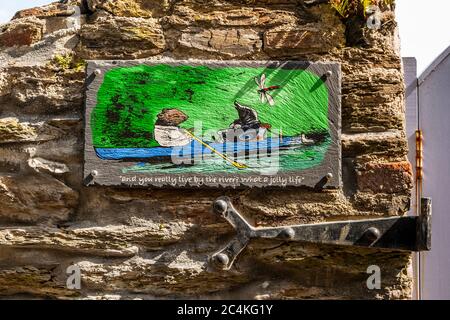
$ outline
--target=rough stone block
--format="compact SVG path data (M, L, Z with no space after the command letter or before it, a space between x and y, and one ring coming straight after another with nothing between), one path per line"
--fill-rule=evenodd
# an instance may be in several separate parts
M355 157L362 156L366 157L375 156L385 157L394 156L398 158L404 157L408 152L408 147L405 133L401 131L390 130L385 132L358 133L356 134L342 134L342 145L343 157Z
M4 118L0 120L0 143L16 142L21 141L33 141L36 139L37 135L35 128L32 127L27 124L20 123L17 118Z
M4 48L25 46L29 46L40 41L42 39L44 30L44 23L36 18L28 18L14 21L2 26L0 29L0 48Z
M342 97L343 111L343 128L344 132L368 132L394 130L392 129L403 130L405 120L404 113L404 92L403 77L401 71L397 69L392 69L380 68L375 65L370 66L361 64L355 64L344 69Z
M242 28L249 27L254 29L259 28L265 29L280 26L296 25L307 20L307 15L300 16L293 7L280 9L274 8L237 6L228 6L225 8L221 6L214 7L194 6L182 2L174 6L173 13L169 16L165 17L165 22L174 27L201 26L216 27L229 27Z
M366 163L361 165L357 171L357 175L358 189L362 191L370 191L378 193L409 193L412 187L413 181L413 176L411 164L405 161L406 162L386 163Z
M316 246L312 244L293 244L268 241L255 241L242 255L237 264L239 268L233 272L214 271L206 268L207 252L191 247L187 250L169 249L148 252L142 256L137 255L128 257L117 255L122 259L115 259L113 250L103 252L111 255L100 255L101 249L93 249L90 253L103 258L89 257L89 249L84 245L90 241L88 237L78 244L82 247L78 251L72 238L60 238L62 245L68 245L63 253L56 248L61 244L56 244L55 250L40 251L37 243L29 243L26 252L20 249L20 241L27 243L26 230L2 230L2 243L19 243L17 248L9 244L5 246L3 257L13 256L22 262L23 268L16 267L8 260L0 260L3 267L0 271L0 287L5 286L5 292L11 294L12 289L22 293L31 293L37 296L49 295L63 298L71 294L69 290L63 291L66 279L64 270L70 265L77 264L81 270L83 284L82 295L86 297L91 295L126 297L137 291L145 298L152 296L161 296L177 298L199 297L212 294L215 298L239 298L256 299L314 297L320 298L324 295L337 298L407 299L411 293L410 288L411 280L407 270L410 263L410 254L366 249L339 248L334 246ZM368 290L363 284L367 278L366 267L372 263L380 266L383 271L383 290ZM50 239L40 238L44 245ZM24 287L23 282L26 278L29 285ZM399 288L399 282L405 287ZM187 276L192 281L185 281ZM54 266L54 261L60 262Z
M262 40L257 32L249 29L206 29L193 27L185 29L179 33L175 33L178 39L174 41L175 54L180 55L195 54L201 56L207 57L211 56L215 57L240 58L251 56L259 52L262 46Z
M25 122L21 122L16 118L4 118L0 120L0 144L5 143L30 142L43 141L47 141L56 139L65 133L61 130L44 122L33 123Z
M347 198L339 191L335 191L331 190L322 192L315 192L308 190L297 190L290 188L291 189L273 190L270 193L270 197L265 190L253 190L242 196L236 201L241 211L251 216L256 226L267 226L297 224L322 222L336 217L345 216L358 215Z
M37 296L44 297L52 295L62 297L76 297L77 293L66 288L63 282L56 283L55 279L52 279L55 266L48 265L45 267L37 267L30 265L25 265L21 266L16 266L9 268L0 268L0 286L3 295L8 296L20 295L21 294L26 293ZM35 259L40 261L42 257ZM63 270L58 270L62 274Z
M153 19L113 17L99 17L94 23L86 24L82 27L81 34L81 55L88 59L126 59L141 58L153 56L163 52L166 44L164 35L161 26L157 21Z
M357 192L352 199L352 203L356 209L367 213L373 215L389 215L393 216L398 215L402 215L410 209L410 195L387 194L379 193L375 194L372 192Z
M403 81L393 12L383 12L382 30L358 30L368 46L348 45L345 25L326 0L161 0L70 0L70 4L82 4L82 30L66 30L66 19L75 12L65 4L57 3L16 13L15 20L0 27L0 223L0 295L8 298L20 296L33 297L110 299L115 298L211 298L284 299L288 298L407 299L411 296L412 278L409 273L411 254L379 250L269 241L253 241L235 263L236 268L228 272L216 272L207 266L208 257L226 244L235 231L224 220L211 212L211 204L219 196L230 196L237 207L254 226L268 226L402 215L408 211L412 178L410 165L404 161L408 151L403 122ZM55 65L53 56L66 53L86 59L128 59L166 56L199 59L303 60L342 63L343 83L342 153L351 165L343 189L316 191L299 188L250 190L156 189L81 187L83 146L82 113L84 102L85 71ZM76 293L66 288L66 267L78 263L82 270L83 289ZM378 264L383 270L382 290L366 290L367 265Z
M170 245L178 242L181 238L186 230L182 227L175 225L166 226L162 228L156 223L152 226L129 226L125 225L80 227L73 225L69 228L65 229L61 229L49 227L23 227L19 229L15 228L5 229L0 231L0 245L8 247L32 247L38 249L44 247L63 252L76 253L93 254L105 257L132 257L137 255L139 251L138 246L149 250L158 248L162 245Z
M170 8L170 2L172 1L166 0L87 0L88 6L91 11L104 10L116 16L131 17L141 17L145 18L154 17L159 17L167 13Z
M0 208L0 221L8 221L34 223L44 221L65 221L78 203L78 193L58 180L44 175L31 175L29 174L25 176L17 175L4 175L0 176L0 201L2 205Z
M0 111L0 115L5 114L27 115L60 114L69 111L81 111L83 106L84 94L83 90L85 74L83 70L70 69L64 70L58 67L53 67L50 63L45 66L21 67L12 67L4 69L4 81L0 81L0 104L2 104Z
M46 172L56 174L63 174L69 172L69 168L63 163L60 163L41 158L37 157L38 158L32 158L28 160L28 164L30 168L34 169L37 172Z
M339 19L334 11L327 5L323 5L314 7L306 12L314 18L314 22L296 25L290 25L265 31L264 36L264 52L271 57L279 57L314 54L324 54L331 51L336 48L341 48L345 46L345 28L343 24Z
M396 95L385 95L379 92L375 92L367 96L367 99L361 99L348 96L343 97L343 114L346 120L343 124L343 131L347 133L378 132L384 132L390 130L404 130L405 120L403 111L404 105L403 97ZM376 100L391 100L384 102L376 102ZM355 100L364 100L359 102Z
M307 27L303 28L299 27L294 30L289 30L269 31L264 33L264 50L271 56L286 56L290 54L294 54L325 53L331 50L335 46L334 41L327 42L327 38L325 34L316 29ZM332 46L329 45L333 42Z

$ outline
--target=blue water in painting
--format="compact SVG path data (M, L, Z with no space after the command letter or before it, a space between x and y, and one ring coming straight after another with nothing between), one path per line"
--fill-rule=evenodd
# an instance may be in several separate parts
M156 157L170 157L174 155L181 157L187 157L200 154L205 155L213 153L210 149L195 140L193 140L189 145L181 147L165 147L143 148L96 148L96 152L98 157L104 160L146 159ZM301 144L301 138L297 137L286 137L281 141L277 138L271 138L256 142L213 143L209 143L209 146L222 153L228 154L233 153L238 153L255 150L274 150L279 148L288 147Z
M145 148L123 148L119 149L105 148L96 148L97 155L104 160L120 160L137 163L122 169L122 173L142 173L165 174L190 173L255 173L272 174L280 171L285 172L303 170L319 165L323 160L330 143L330 139L312 145L302 144L300 137L284 137L281 141L277 138L256 142L243 142L223 144L219 143L209 143L210 146L233 160L248 166L244 171L238 169L201 144L195 141L185 147L171 148L167 147ZM174 155L181 163L174 162Z

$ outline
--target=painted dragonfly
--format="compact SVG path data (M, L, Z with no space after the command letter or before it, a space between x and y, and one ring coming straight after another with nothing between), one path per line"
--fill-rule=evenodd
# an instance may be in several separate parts
M255 76L255 81L259 87L258 92L260 95L261 102L264 103L267 101L270 105L274 107L275 103L274 99L269 92L278 89L280 89L280 86L275 86L265 87L265 84L266 78L265 74L262 74L260 78L256 77Z

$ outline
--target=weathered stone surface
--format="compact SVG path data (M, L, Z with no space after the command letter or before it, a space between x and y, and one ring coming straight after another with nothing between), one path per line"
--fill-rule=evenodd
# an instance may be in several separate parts
M70 171L68 167L65 164L47 160L42 158L32 158L28 160L28 165L32 168L37 172L48 172L56 174L62 174L66 173Z
M214 200L225 193L219 190L183 190L183 193L176 191L180 197L174 197L174 190L161 190L110 188L96 188L84 190L86 199L83 203L83 207L77 218L81 221L87 220L100 224L152 224L154 223L163 225L175 221L180 221L197 226L202 226L202 232L204 236L210 232L215 233L220 229L230 230L226 222L220 219L211 212L211 207Z
M47 159L58 162L66 162L72 159L75 161L81 161L82 157L79 153L83 151L83 141L77 137L70 134L66 134L65 136L57 140L53 140L44 142L32 149L33 152L29 154L34 157L38 157Z
M187 115L181 111L177 109L164 109L161 113L157 115L157 119L156 125L165 126L177 126L188 119Z
M357 74L356 72L346 73L344 83L342 101L343 107L343 115L347 120L342 127L345 132L382 132L395 129L402 130L404 127L404 103L402 95L404 91L403 78L400 70L396 69L374 68L370 66L359 65L361 69Z
M51 4L40 7L38 7L22 10L17 12L13 18L14 19L19 19L33 16L39 18L44 18L60 16L69 16L75 13L73 9L69 8L68 4L56 3Z
M0 28L0 48L27 46L31 45L41 40L43 36L44 25L43 22L35 18L28 18L11 22L5 25Z
M237 262L238 268L231 272L222 272L208 268L206 264L207 256L204 250L194 250L185 248L158 250L133 256L106 260L109 254L113 257L116 252L99 249L93 249L90 253L104 259L96 259L89 255L89 249L81 244L82 248L66 248L63 256L59 250L46 250L44 256L42 250L46 249L46 238L40 238L43 243L39 251L39 243L25 245L21 251L20 244L9 244L15 240L0 240L7 243L3 248L3 258L14 255L26 268L10 267L8 261L1 261L5 266L0 273L0 282L15 284L4 291L9 293L15 289L20 293L32 293L38 295L46 295L50 291L52 296L63 297L73 295L73 292L63 290L65 282L64 271L70 265L75 264L81 268L82 282L82 289L76 293L85 296L132 296L140 293L141 298L147 299L157 296L181 298L196 297L264 299L277 298L371 298L380 299L385 298L406 299L411 294L410 289L411 282L409 273L410 257L407 253L362 249L340 248L333 246L317 246L310 244L292 244L269 241L254 241ZM383 270L383 290L369 290L362 284L367 280L366 266L371 263L381 266ZM2 235L3 239L23 238L26 230L3 230ZM20 285L14 280L25 279L24 275L28 275L29 288ZM35 266L30 265L38 255L44 258ZM35 282L36 278L48 280L40 282L40 287ZM12 279L5 281L7 273ZM250 274L245 273L247 269L253 270ZM192 281L183 281L187 276ZM324 276L318 277L317 272ZM53 264L56 259L58 265Z
M186 52L205 57L215 57L238 58L248 57L256 54L262 49L262 42L257 31L246 29L205 29L198 27L184 29L179 35L178 31L174 33L178 40L175 40L174 51L175 55L185 56Z
M296 12L291 8L287 9L276 9L260 7L254 7L232 6L226 7L220 6L214 7L194 6L190 5L185 2L174 4L173 14L169 16L165 17L166 22L171 25L177 27L185 27L193 25L197 25L213 27L233 27L240 28L245 27L258 28L273 28L279 26L284 26L295 25L312 20L312 18L305 14L301 15Z
M392 131L351 134L346 134L342 135L342 148L344 157L351 157L364 156L366 157L375 155L378 156L388 156L392 155L396 157L403 157L407 155L408 151L408 147L405 133L402 131Z
M76 297L78 293L67 289L62 283L58 284L56 282L52 277L52 270L54 270L54 266L50 266L46 268L37 268L33 266L21 266L19 267L14 267L7 269L4 268L0 270L0 286L2 295L9 296L24 294L34 295L37 297L57 296L62 297Z
M82 27L81 34L81 55L86 58L95 59L128 59L150 57L162 53L165 48L165 38L160 25L157 20L153 19L133 18L103 16L98 18L92 23L86 24Z
M5 118L0 120L0 143L10 142L25 141L35 141L37 134L35 128L29 126L29 125L21 123L15 118Z
M14 140L3 141L0 145L0 172L16 172L19 168L26 169L30 168L33 170L45 172L53 175L70 174L63 176L66 178L74 176L78 181L80 174L77 169L81 166L82 157L83 141L78 137L81 133L81 124L77 121L72 122L68 119L61 119L55 118L46 122L30 123L13 122L15 130L24 126L27 130L31 130L32 135L28 135L28 131L14 132L15 136ZM9 136L3 131L5 139ZM80 185L79 182L74 185ZM21 136L17 137L20 132Z
M271 56L285 56L291 54L300 53L304 54L313 53L324 53L330 51L333 47L326 43L326 38L324 38L325 34L313 28L303 27L305 28L298 28L291 30L269 31L264 34L264 45L265 51Z
M53 221L58 221L67 220L69 215L74 209L77 204L78 198L78 193L57 180L46 176L37 176L29 174L25 176L11 175L4 175L0 176L0 201L2 205L0 208L0 221L26 222Z
M84 70L69 69L65 70L55 69L50 63L43 67L15 67L7 68L3 71L5 75L5 81L0 83L0 104L2 104L0 111L0 115L5 114L25 115L48 114L60 114L70 110L78 110L80 113L83 104Z
M362 191L369 191L381 193L383 192L388 193L409 193L412 187L413 181L413 176L411 164L408 162L397 162L395 163L365 163L358 168L358 189Z
M143 226L127 226L123 225L96 227L80 227L72 226L66 229L62 229L47 227L25 227L18 229L10 229L0 230L0 245L5 246L35 248L45 248L76 253L82 253L90 255L98 255L108 257L131 257L137 255L140 247L148 250L175 243L180 240L185 232L189 229L189 225L181 222L177 222L170 225L154 224L153 225L147 224Z
M5 143L30 142L45 141L52 140L57 138L61 136L64 132L57 128L43 122L37 123L21 122L16 118L2 118L0 121L0 144Z
M371 214L377 215L377 213L382 213L387 214L393 216L398 215L402 215L410 209L410 200L411 198L409 194L404 195L390 194L375 194L372 192L357 192L352 199L355 209L365 211Z
M398 215L407 207L408 195L362 193L358 193L358 197L347 198L341 191L329 190L325 192L316 192L292 188L279 190L260 190L225 192L227 196L231 197L236 207L253 225L261 227L320 222L366 216ZM211 207L215 199L225 193L218 191L205 191L201 190L181 193L174 199L172 191L120 190L111 188L105 189L101 188L87 194L87 208L82 208L85 215L79 216L81 220L88 219L93 222L100 224L116 223L127 224L133 223L158 224L165 225L177 220L194 225L185 236L193 239L199 234L204 240L208 237L232 231L229 225L223 220L215 216L211 211ZM366 203L361 203L364 194Z
M259 241L250 246L244 256L248 257L252 251L257 255L258 259L249 259L249 264L261 261L266 262L267 271L272 273L283 272L284 276L277 279L272 292L272 288L264 295L264 299L288 297L296 299L298 293L303 298L327 298L347 299L350 295L353 299L357 298L388 299L408 299L411 294L410 254L406 253L375 250L360 250L353 248L341 248L333 246L316 246L312 244L293 244L285 243L278 246L271 246L271 242ZM367 265L378 265L384 271L383 290L368 290L366 285L357 285L367 280ZM287 283L277 290L277 282L285 278ZM299 284L292 284L288 279L297 279ZM309 289L302 288L304 286Z
M69 0L69 5L82 4L81 30L69 27L67 19L74 12L68 5L55 3L44 7L19 12L14 21L3 26L0 34L0 137L0 296L16 297L25 294L37 297L113 299L118 298L200 298L297 299L301 298L392 299L408 299L411 294L410 254L387 251L271 241L252 241L229 272L217 272L208 266L208 257L227 243L234 233L231 226L211 211L211 205L218 196L228 195L253 226L269 226L403 215L409 209L411 173L405 160L407 145L404 130L404 91L395 21L391 11L383 12L383 28L379 30L356 30L366 46L351 45L345 25L325 1L269 0L244 1L234 0L190 0L176 1L136 0L90 0L81 2ZM342 144L344 167L342 189L328 189L318 192L305 188L240 190L87 188L82 186L83 148L83 111L85 79L83 59L112 59L157 58L167 57L187 59L297 59L338 62L342 64L343 135ZM366 290L367 265L379 264L383 275L382 290ZM82 289L76 292L66 289L66 267L78 264L82 271Z
M264 33L264 51L271 57L283 57L301 54L301 55L326 53L335 48L343 47L345 42L344 33L344 27L330 7L326 6L319 6L321 9L315 8L309 13L313 13L320 22L312 23L301 25L284 26L273 30L269 30Z
M260 226L284 225L322 222L336 217L345 216L358 215L359 213L353 209L351 202L339 191L312 192L304 189L300 194L294 189L287 190L283 189L281 190L272 190L268 196L267 191L259 190L255 190L244 195L239 199L238 206L245 212L251 215L255 225Z
M104 10L116 16L135 17L141 17L145 18L154 17L159 17L167 13L170 8L170 2L172 1L166 0L89 0L87 1L89 9L93 11L98 10Z

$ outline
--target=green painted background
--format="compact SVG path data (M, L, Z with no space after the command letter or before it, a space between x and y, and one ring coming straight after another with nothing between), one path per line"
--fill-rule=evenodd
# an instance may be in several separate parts
M141 65L133 67L123 67L112 69L107 72L98 93L98 101L92 115L91 126L93 134L93 143L95 147L110 148L139 148L159 146L153 138L153 130L158 114L163 108L177 108L188 115L189 119L180 126L191 129L196 121L202 121L204 130L212 129L219 130L227 128L238 116L233 104L236 100L257 110L261 122L270 123L274 129L282 129L285 136L292 136L304 133L328 131L328 92L326 86L319 77L307 71L297 70L234 67L213 68L205 67L157 65L153 66ZM260 102L254 77L260 77L263 73L267 75L266 86L281 85L281 90L272 91L276 104L272 106Z

